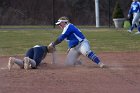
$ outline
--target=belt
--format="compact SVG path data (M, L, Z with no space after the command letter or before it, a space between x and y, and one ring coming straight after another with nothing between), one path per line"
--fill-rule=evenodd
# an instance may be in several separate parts
M78 43L81 43L85 40L82 40Z
M85 40L82 40L78 42L78 44L71 47L72 48L76 47L76 46L84 41Z

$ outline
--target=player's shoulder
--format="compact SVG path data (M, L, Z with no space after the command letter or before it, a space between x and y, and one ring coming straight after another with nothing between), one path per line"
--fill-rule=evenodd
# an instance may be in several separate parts
M134 2L135 5L139 4L140 2L138 1Z
M140 4L139 0L137 3L140 5Z
M67 29L71 29L74 28L74 25L70 23L68 24L67 25L65 28Z
M69 28L77 28L74 24L70 23L69 26Z
M71 23L69 23L68 26L70 27L75 26Z
M34 46L33 47L33 48L40 47L40 45L36 45Z

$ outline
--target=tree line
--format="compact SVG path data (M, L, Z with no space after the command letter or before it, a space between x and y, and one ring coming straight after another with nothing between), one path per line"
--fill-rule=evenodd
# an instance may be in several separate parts
M69 17L71 22L78 25L95 25L95 0L0 0L0 25L53 25L55 21L56 22L59 17L63 16L67 16ZM108 25L110 21L110 24L113 24L112 18L112 14L114 7L115 4L117 0L99 0L100 21L100 24L103 25ZM127 17L127 14L131 4L132 0L118 0L124 13L125 17ZM125 5L124 3L125 1Z

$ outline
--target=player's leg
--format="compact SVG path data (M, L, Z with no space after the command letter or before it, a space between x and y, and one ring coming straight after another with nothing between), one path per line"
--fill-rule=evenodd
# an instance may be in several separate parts
M105 66L104 65L100 60L98 56L92 51L91 51L89 43L87 40L85 40L80 44L79 51L85 56L86 56L91 60L97 64L101 67Z
M33 59L34 53L34 48L30 48L26 53L25 57L24 58L24 69L26 69L26 70L30 68L31 67L36 67L36 63Z
M16 64L21 68L23 68L24 67L23 62L23 60L12 57L9 58L8 67L9 71L13 66L15 64Z
M132 25L129 32L132 32L135 27L135 26L137 23L140 15L138 14L140 13L134 13L132 23Z
M138 32L134 33L136 34L140 34L140 22L139 24L140 18L140 13L137 13L136 18L135 18L137 26Z
M75 67L77 65L82 65L83 63L83 61L82 60L77 58L76 62L74 63Z
M30 68L36 68L36 62L32 59L28 57L24 57L24 69L26 69L26 70Z
M34 50L34 54L33 59L36 63L36 67L41 63L44 55L44 51L45 52L42 47L35 47ZM34 66L31 67L34 68Z
M76 49L77 48L71 48L68 53L66 59L66 66L74 66L77 61L77 60L80 55Z

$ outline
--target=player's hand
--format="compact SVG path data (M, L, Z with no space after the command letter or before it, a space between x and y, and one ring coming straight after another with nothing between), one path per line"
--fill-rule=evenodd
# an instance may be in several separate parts
M56 51L55 47L52 41L48 46L48 52L50 53L54 53L52 52Z

